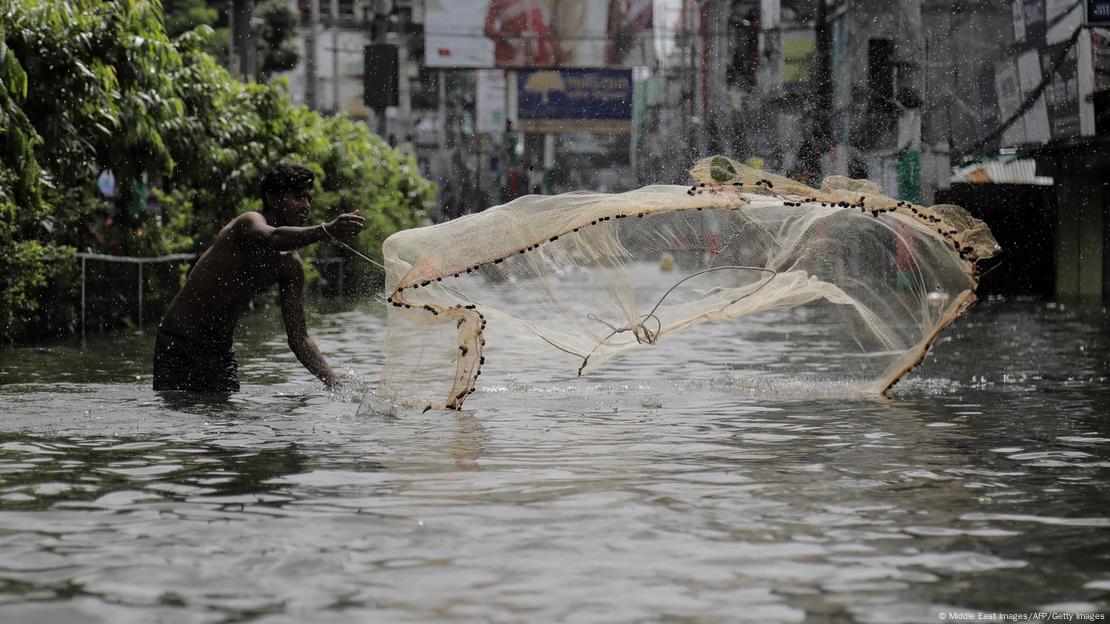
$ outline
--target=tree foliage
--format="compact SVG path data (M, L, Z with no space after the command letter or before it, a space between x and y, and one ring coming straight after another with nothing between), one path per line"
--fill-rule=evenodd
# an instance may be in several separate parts
M176 38L201 26L215 27L220 17L220 11L209 0L163 0L162 4L165 17L165 29L170 38Z
M212 30L203 25L171 40L165 31L160 2L145 0L0 0L0 335L7 341L63 331L74 316L77 293L73 250L91 248L110 253L153 255L174 251L199 251L228 219L245 210L258 208L257 185L264 170L279 161L299 162L317 171L316 219L330 218L338 210L361 210L371 223L358 242L366 249L378 249L384 236L415 223L435 189L416 174L415 165L350 119L326 118L290 102L285 84L244 84L234 80L205 49ZM147 211L121 210L108 238L102 230L104 203L95 182L99 171L112 170L125 204L141 207L142 199L135 195L143 180L160 181L165 218Z
M293 69L299 61L299 53L294 41L298 19L298 15L287 0L261 0L255 3L251 28L253 41L256 48L258 80L266 81L276 73ZM223 0L162 0L165 16L166 31L173 40L198 28L206 33L203 48L226 67L228 59L229 32L227 26L227 2Z

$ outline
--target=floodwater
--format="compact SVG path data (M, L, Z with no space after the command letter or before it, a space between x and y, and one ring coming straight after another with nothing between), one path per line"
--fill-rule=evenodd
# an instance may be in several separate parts
M359 383L346 395L327 394L294 362L274 314L253 315L238 336L244 391L232 398L160 396L149 389L152 334L90 337L86 349L65 345L0 351L0 622L51 622L916 622L1083 614L1102 619L1110 601L1110 318L1104 309L1029 302L984 301L942 335L928 360L886 398L800 396L719 382L713 368L752 357L750 345L711 339L712 351L672 342L666 357L639 356L616 360L581 381L538 358L487 372L462 413L358 414ZM334 364L372 379L379 367L385 321L376 309L318 315L311 320L313 335ZM724 338L728 325L702 329Z

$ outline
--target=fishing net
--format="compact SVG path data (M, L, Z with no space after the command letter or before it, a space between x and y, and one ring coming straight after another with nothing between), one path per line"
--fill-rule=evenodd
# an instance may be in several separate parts
M516 335L534 337L549 354L553 374L584 375L627 349L647 348L699 323L735 323L738 334L746 330L743 320L782 310L805 310L809 318L828 327L820 346L808 345L746 365L753 374L842 385L864 392L884 393L921 360L938 333L973 303L978 263L999 249L986 226L958 206L919 206L885 197L870 182L831 176L817 189L719 157L699 161L692 170L694 186L655 185L619 194L575 192L552 196L530 196L443 224L399 232L384 241L389 324L381 382L374 394L395 403L458 410L478 382L486 357L498 354L497 343L486 344L487 323L514 329Z

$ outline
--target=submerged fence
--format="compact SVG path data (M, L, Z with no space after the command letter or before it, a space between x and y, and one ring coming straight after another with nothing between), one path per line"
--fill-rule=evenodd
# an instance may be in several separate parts
M162 265L193 260L197 254L184 253L153 257L119 256L91 253L78 253L74 255L81 261L81 334L83 340L86 334L87 312L90 301L88 289L89 262L100 263L98 262L129 265L133 265L137 268L136 295L137 321L139 330L143 331L144 319L144 292L146 281L152 272L148 270L144 273L144 267L149 264ZM92 297L93 302L114 300L111 296L113 282L119 283L119 276L104 275L101 283L106 282L104 290ZM174 287L171 294L177 291Z

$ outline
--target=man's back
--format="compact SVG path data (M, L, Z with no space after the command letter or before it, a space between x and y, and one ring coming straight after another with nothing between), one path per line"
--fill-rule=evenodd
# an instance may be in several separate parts
M200 258L190 273L186 283L173 300L162 321L161 328L183 336L199 338L212 335L229 338L233 333L235 326L253 298L267 290L280 279L282 271L300 270L300 263L295 251L276 251L258 240L253 241L243 235L244 221L253 218L265 218L257 213L246 213L231 221L219 232L214 243Z

